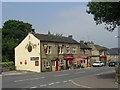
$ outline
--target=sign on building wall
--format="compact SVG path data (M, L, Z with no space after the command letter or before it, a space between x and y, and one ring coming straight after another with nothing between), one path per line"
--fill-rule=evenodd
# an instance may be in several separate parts
M39 57L30 57L31 62L32 61L39 60Z
M39 66L39 57L30 57L31 62L32 61L35 61L35 66Z

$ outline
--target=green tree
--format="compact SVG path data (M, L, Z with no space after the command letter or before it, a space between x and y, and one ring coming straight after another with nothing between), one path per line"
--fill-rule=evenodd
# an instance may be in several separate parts
M7 61L5 60L14 61L14 48L25 38L28 33L28 32L32 31L34 32L33 28L32 30L32 25L28 23L24 23L23 21L13 20L9 20L5 22L2 29L2 61Z
M110 30L108 31L113 31L116 27L120 25L120 2L89 2L87 6L88 6L88 8L87 13L90 14L94 15L94 20L95 20L97 25L100 24L104 23L105 25L105 29Z

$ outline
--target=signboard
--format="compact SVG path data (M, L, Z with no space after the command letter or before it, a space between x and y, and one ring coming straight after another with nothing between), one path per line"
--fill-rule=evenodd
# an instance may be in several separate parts
M32 61L39 60L39 57L30 57L31 62Z

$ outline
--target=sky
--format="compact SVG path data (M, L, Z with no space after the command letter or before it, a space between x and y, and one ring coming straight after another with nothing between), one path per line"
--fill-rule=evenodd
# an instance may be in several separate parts
M96 25L94 20L93 19L93 15L90 15L86 13L87 7L87 2L2 2L2 23L10 19L18 20L26 22L32 24L32 25L35 30L35 32L43 34L47 34L49 30L51 33L58 34L63 34L63 36L73 35L73 38L79 42L81 40L88 41L92 41L96 44L97 44L110 48L118 47L117 38L114 37L117 36L118 32L118 30L117 29L112 32L110 32L104 29L105 26L103 25Z

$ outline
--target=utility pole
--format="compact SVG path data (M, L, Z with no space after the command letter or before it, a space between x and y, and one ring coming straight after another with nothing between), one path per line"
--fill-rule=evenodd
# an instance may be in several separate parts
M120 90L120 26L118 26L118 37L117 35L118 41L118 62L119 62L115 68L116 74L116 81L118 84L118 89Z

